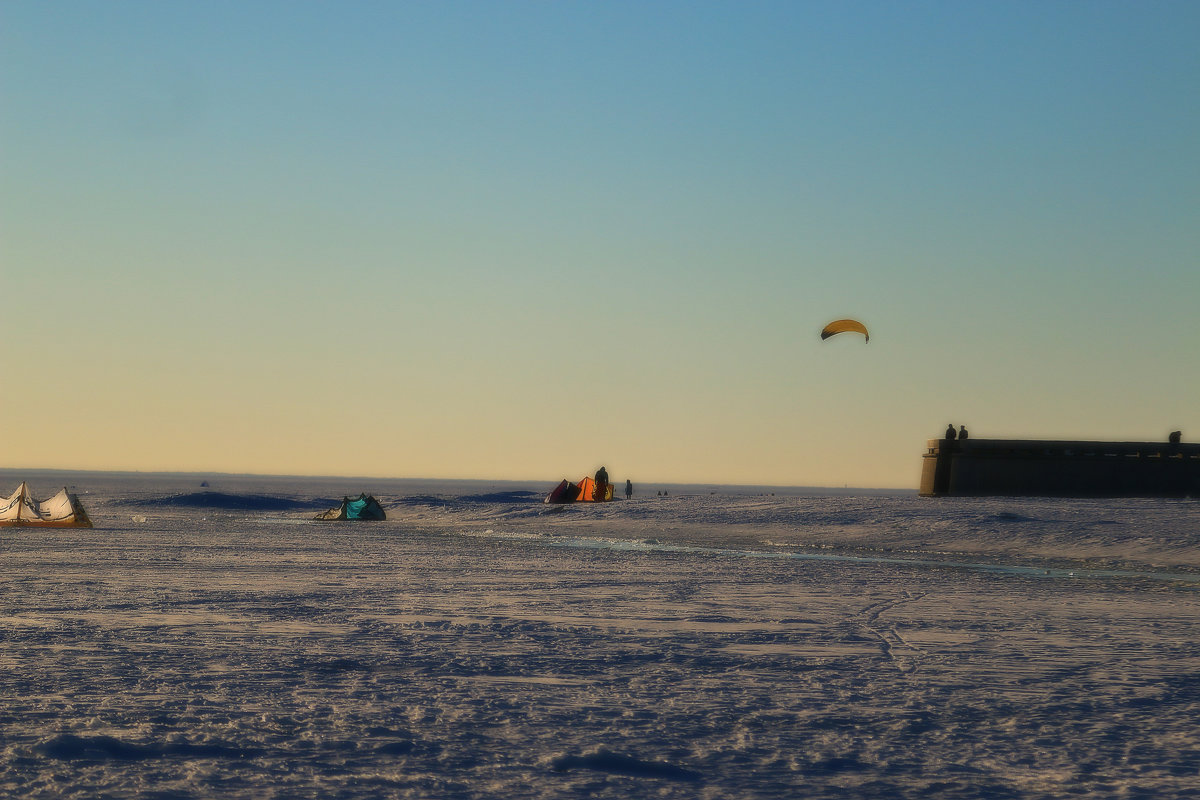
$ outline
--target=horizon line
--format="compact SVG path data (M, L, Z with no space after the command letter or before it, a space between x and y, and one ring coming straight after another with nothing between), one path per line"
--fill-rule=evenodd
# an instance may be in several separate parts
M0 472L11 473L27 472L34 473L57 473L193 477L266 478L298 478L324 480L461 482L485 483L490 482L517 483L555 483L564 479L472 477L434 477L426 476L412 477L323 474L238 472L229 472L217 470L163 470L33 467L28 468L10 467L0 467ZM861 486L845 484L841 486L703 481L642 480L633 485L679 486L686 487L708 486L746 488L817 490L842 491L876 491L899 492L910 491L909 487ZM911 487L912 492L918 491L917 487Z

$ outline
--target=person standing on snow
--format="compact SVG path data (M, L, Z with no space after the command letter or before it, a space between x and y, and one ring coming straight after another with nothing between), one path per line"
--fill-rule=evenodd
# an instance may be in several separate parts
M597 471L594 478L596 486L595 489L595 500L600 501L607 499L608 483L609 483L607 469L602 466Z

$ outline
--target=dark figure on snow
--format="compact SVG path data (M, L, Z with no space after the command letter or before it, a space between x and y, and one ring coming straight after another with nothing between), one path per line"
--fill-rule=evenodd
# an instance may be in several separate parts
M959 440L964 440L968 439L968 432L965 426L960 426L958 436Z
M625 496L627 500L632 498L633 492L633 486L631 480L627 479L625 490Z
M946 430L945 437L948 440L954 440L956 437L956 432L954 427L952 423L948 425Z
M602 466L595 474L595 495L596 499L601 500L605 499L607 495L608 479L608 474L606 468Z

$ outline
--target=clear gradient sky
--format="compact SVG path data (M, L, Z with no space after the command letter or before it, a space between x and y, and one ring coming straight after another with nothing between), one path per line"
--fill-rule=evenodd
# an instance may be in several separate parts
M1172 429L1200 439L1200 2L337 2L5 2L0 5L0 263L6 300L0 323L7 354L0 407L7 424L0 466L557 480L607 467L615 480L916 488L923 444L953 421L983 436L1164 440ZM873 337L817 338L824 323L846 315L866 321Z

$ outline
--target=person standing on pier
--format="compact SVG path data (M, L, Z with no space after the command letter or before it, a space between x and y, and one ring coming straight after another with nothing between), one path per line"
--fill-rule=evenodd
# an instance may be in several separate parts
M958 440L964 440L968 439L968 432L964 425L960 427L958 434Z
M954 427L952 423L948 425L946 430L945 437L948 440L955 440L956 436L956 432Z

